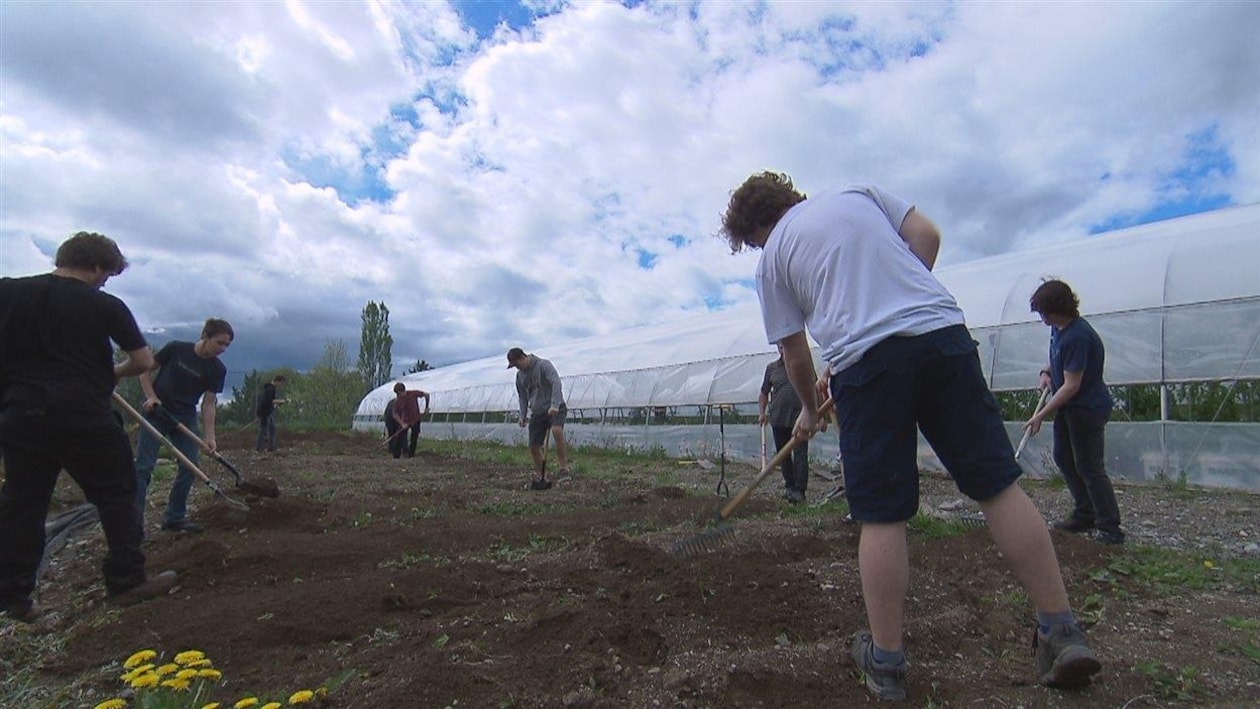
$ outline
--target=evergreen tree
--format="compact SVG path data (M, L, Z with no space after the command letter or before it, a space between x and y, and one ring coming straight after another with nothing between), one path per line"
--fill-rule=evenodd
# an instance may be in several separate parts
M422 359L418 359L415 364L408 368L403 374L411 374L430 370L434 368L426 361Z
M372 390L389 381L392 376L392 351L393 340L389 332L389 311L385 304L369 301L362 311L362 327L357 369L365 387L364 393Z

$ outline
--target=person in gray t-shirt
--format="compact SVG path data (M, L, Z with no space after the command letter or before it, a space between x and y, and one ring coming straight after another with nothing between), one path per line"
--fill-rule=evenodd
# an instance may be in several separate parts
M538 476L534 483L534 489L544 489L550 486L546 478L544 445L548 429L554 439L559 467L558 476L564 479L570 475L567 458L567 447L564 431L567 409L563 396L561 379L556 369L550 361L525 352L516 346L507 352L508 368L518 369L515 383L519 398L520 414L519 423L522 428L528 425L530 450Z
M776 450L780 450L793 438L793 428L803 407L789 380L783 357L783 348L778 345L779 358L769 363L766 368L759 396L759 425L770 425ZM801 441L789 456L780 463L785 485L784 499L793 504L804 502L809 473L808 468L808 441Z

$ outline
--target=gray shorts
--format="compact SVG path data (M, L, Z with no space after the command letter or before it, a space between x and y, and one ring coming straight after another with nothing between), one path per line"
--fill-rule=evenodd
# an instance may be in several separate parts
M562 404L555 415L545 413L530 416L528 426L529 446L542 446L546 437L547 431L554 427L564 428L568 408Z

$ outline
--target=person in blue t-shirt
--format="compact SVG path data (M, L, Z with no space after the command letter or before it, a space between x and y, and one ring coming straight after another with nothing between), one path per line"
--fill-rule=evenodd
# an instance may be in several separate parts
M1105 350L1101 337L1079 313L1079 299L1068 284L1056 279L1043 281L1030 298L1030 306L1050 328L1049 365L1039 373L1039 390L1049 389L1054 393L1024 426L1034 436L1046 418L1054 414L1053 457L1075 501L1071 515L1053 524L1056 529L1074 533L1096 530L1095 539L1104 544L1122 544L1126 538L1120 526L1120 514L1114 490L1105 468L1104 446L1106 425L1114 403L1103 380Z
M198 444L189 437L180 433L167 418L154 413L154 408L160 404L179 422L201 437L210 452L217 448L215 430L217 395L223 391L227 368L218 357L233 343L234 331L226 320L211 318L206 321L198 342L173 341L166 344L154 355L159 370L155 378L149 371L140 375L140 383L146 397L142 406L146 419L194 463L198 462ZM162 529L167 531L195 533L203 531L201 526L187 519L187 500L195 475L180 462L170 491ZM135 466L137 481L136 502L143 518L148 489L157 458L159 441L143 426L139 433ZM205 433L200 435L197 419L199 402Z

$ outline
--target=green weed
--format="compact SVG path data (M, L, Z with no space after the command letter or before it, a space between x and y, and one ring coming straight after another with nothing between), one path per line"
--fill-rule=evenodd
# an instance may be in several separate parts
M1191 667L1186 667L1179 669L1162 666L1154 662L1139 664L1138 669L1148 676L1153 682L1155 693L1162 698L1184 701L1191 701L1207 695L1207 690L1200 684L1199 680L1201 673L1198 669Z

